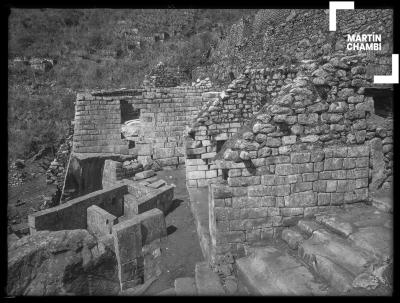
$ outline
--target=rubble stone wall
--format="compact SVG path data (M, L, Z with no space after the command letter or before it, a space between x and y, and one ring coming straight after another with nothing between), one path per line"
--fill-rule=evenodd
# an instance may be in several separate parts
M299 66L296 78L282 87L278 95L264 105L260 111L233 136L224 145L222 149L214 158L212 163L218 170L219 180L210 186L209 212L210 216L210 231L215 255L230 252L242 255L247 244L270 239L278 236L282 227L294 224L300 218L324 211L348 203L367 201L369 197L369 184L371 180L370 155L376 151L370 148L370 141L379 137L379 132L370 120L374 110L373 98L364 96L365 88L372 85L372 77L365 72L368 60L364 54L349 56L337 53L334 57L327 57L322 60L306 60Z
M393 10L387 9L369 9L337 10L337 29L334 33L329 31L329 19L328 10L319 9L309 10L295 9L291 10L271 9L259 10L251 22L241 21L233 25L229 34L211 54L209 65L197 68L193 73L195 78L209 77L215 83L231 83L229 73L232 72L237 78L249 65L253 68L264 66L278 66L285 62L292 62L307 59L315 59L322 56L329 56L337 51L346 51L349 55L359 53L345 50L347 34L382 34L382 51L367 52L371 63L368 68L368 72L372 74L391 74L391 55L393 51Z
M218 94L213 95L214 100L205 105L204 109L198 114L187 138L186 145L186 156L187 186L192 187L202 187L214 182L221 176L213 163L212 159L216 156L217 150L220 146L240 129L245 123L250 121L254 114L261 109L262 105L268 102L273 98L277 96L283 86L291 82L297 76L297 66L292 65L290 66L282 66L276 69L267 68L246 70L245 73L233 81L224 92L222 96Z

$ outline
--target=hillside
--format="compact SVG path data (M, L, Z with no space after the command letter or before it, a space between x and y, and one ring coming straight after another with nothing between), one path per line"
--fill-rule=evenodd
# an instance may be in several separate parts
M218 44L226 35L231 25L245 15L255 13L251 10L209 10L205 9L195 10L188 9L178 10L162 9L142 10L92 9L12 9L9 19L9 129L9 158L29 158L36 154L42 147L57 145L67 130L68 125L73 118L75 92L82 89L103 88L132 87L140 85L145 75L160 61L170 66L178 66L189 75L194 68L203 64L212 46ZM40 69L41 59L49 59L52 63L49 68ZM35 61L40 62L37 69L34 65Z

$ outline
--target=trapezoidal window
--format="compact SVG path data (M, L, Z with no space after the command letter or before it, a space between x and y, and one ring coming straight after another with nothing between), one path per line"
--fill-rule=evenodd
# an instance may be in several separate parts
M381 117L386 118L392 117L393 113L393 92L391 88L365 88L365 95L368 96L372 97L374 101L374 110L376 115Z

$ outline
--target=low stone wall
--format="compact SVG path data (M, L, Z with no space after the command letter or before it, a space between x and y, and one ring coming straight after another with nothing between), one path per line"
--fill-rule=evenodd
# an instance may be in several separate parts
M161 274L160 262L161 260L161 242L167 235L165 219L162 212L157 209L153 209L142 214L134 216L134 217L117 224L112 227L112 232L114 240L115 251L118 263L118 269L121 291L137 286Z
M210 184L210 214L211 236L216 253L233 252L237 254L244 254L244 244L251 244L261 241L267 241L276 237L284 226L295 225L300 218L314 215L348 203L367 201L368 197L368 184L369 156L370 152L367 145L349 147L342 147L338 146L321 149L315 149L299 152L293 152L287 155L278 155L251 161L238 163L217 161L218 168L226 171L227 179L223 184Z
M102 175L104 168L104 164L107 159L111 159L115 160L124 161L132 159L134 157L129 155L109 154L107 153L101 154L72 153L70 157L68 168L66 175L61 199L61 203L87 194L96 191L103 189L102 184Z
M123 215L124 207L124 196L127 192L127 185L117 185L108 189L96 191L78 198L69 201L61 205L34 213L28 216L28 223L31 234L41 230L47 230L51 231L73 229L87 229L87 208L93 205L96 205L102 208L116 217L119 217Z
M155 208L160 209L164 214L168 211L172 204L175 185L167 185L165 181L161 180L149 182L144 179L140 181L134 181L130 179L126 179L126 172L124 173L123 167L121 162L110 160L106 160L104 166L102 182L104 188L111 188L123 184L127 186L127 193L124 197L124 216L129 218ZM152 182L162 182L158 187L151 187Z

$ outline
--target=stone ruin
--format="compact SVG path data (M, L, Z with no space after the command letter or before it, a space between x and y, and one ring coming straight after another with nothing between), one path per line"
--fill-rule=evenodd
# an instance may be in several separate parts
M234 263L239 280L250 293L269 295L294 295L375 294L376 288L386 295L392 286L386 274L392 261L391 207L379 193L392 190L393 122L391 118L392 86L373 84L373 74L389 74L390 68L387 50L371 54L345 51L343 33L366 29L367 18L359 19L354 26L343 26L334 34L327 34L326 14L322 9L307 13L313 24L306 24L300 12L283 12L265 16L281 22L273 33L269 22L257 22L257 28L268 28L263 43L267 49L284 49L287 55L298 58L277 64L258 62L255 66L247 65L223 91L212 84L214 70L208 70L208 78L188 86L179 86L176 78L157 75L146 79L142 88L87 92L77 94L72 151L69 159L63 192L66 203L31 215L29 221L31 233L77 229L87 230L116 255L120 291L137 287L159 275L158 258L161 252L160 244L167 237L164 216L171 204L174 187L155 177L155 170L185 167L190 202L204 258L221 279L209 278L216 288L210 293L221 294L228 292ZM385 29L379 19L392 17L388 9L372 14L380 29ZM298 30L302 30L291 43L283 33ZM307 31L317 33L318 43L312 45L307 37ZM201 291L198 285L191 293L206 294L213 286ZM347 20L351 12L339 15L339 20ZM196 275L204 270L204 264L196 267ZM221 78L226 76L224 66L220 67ZM365 14L364 10L356 10L354 14ZM176 281L174 293L178 293Z

